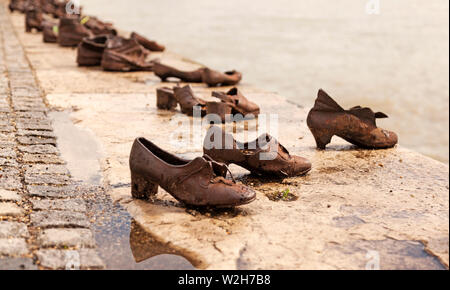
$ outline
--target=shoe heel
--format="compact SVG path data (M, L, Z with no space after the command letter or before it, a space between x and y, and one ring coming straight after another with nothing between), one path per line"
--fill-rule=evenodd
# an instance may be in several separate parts
M30 25L26 24L25 26L25 30L27 33L31 33L32 31L32 27Z
M320 149L324 150L326 147L326 145L330 143L333 136L333 134L329 132L330 131L326 129L322 129L310 128L311 131L315 139L317 147Z
M178 104L178 103L173 93L170 89L166 88L161 88L157 89L157 106L159 109L168 110L172 110L176 108Z
M152 182L140 175L132 172L131 175L131 193L133 198L140 199L148 200L155 196L157 194L158 190L158 184Z
M223 123L227 122L226 121L226 116L232 114L232 107L225 103L221 102L208 102L206 106L206 114L209 115L218 115Z

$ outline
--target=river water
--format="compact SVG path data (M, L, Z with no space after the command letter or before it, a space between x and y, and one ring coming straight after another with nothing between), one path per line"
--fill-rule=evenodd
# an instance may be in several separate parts
M237 69L244 73L244 82L278 93L304 106L312 106L318 89L323 88L345 107L359 105L372 107L376 111L386 112L391 118L379 122L380 126L399 133L401 145L418 151L438 160L448 163L449 155L449 0L380 0L379 14L368 14L366 8L367 0L304 0L300 1L290 0L131 0L123 1L97 0L81 1L87 14L93 14L110 21L122 29L139 32L166 45L172 51L219 70Z

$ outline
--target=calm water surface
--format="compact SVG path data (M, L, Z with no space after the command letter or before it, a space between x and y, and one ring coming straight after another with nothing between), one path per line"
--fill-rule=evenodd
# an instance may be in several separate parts
M397 131L402 145L447 163L449 159L449 0L381 0L381 10L379 15L368 15L365 11L366 0L304 0L300 1L288 0L271 1L267 0L134 0L120 1L98 0L82 1L86 12L114 22L121 29L138 31L167 45L169 49L209 66L222 70L237 69L243 72L245 82L279 93L300 104L311 107L319 88L325 89L345 107L357 105L370 106L375 110L385 112L391 119L379 121L380 126Z

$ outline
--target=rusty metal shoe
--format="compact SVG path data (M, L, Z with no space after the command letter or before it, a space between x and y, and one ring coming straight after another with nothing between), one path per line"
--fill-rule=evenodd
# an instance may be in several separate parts
M84 22L86 27L92 31L95 35L117 35L117 32L112 23L104 22L93 16L86 16L82 18L82 22Z
M274 138L268 134L264 134L252 142L244 143L236 141L232 135L223 131L222 129L216 126L212 126L208 131L205 138L203 146L204 153L219 162L227 164L235 164L248 170L253 174L271 177L285 178L304 175L311 170L311 163L305 158L298 156L290 155L287 149L283 146Z
M95 35L81 23L81 19L77 16L63 16L60 20L58 31L58 42L60 46L74 47L78 46L85 37L92 37Z
M240 114L245 117L254 118L259 115L260 109L258 105L250 101L236 88L231 88L227 93L221 92L212 92L212 96L220 99L222 103L227 105L232 108L231 113L232 115ZM214 113L211 108L207 113Z
M107 42L111 37L110 35L101 35L90 38L84 38L78 46L77 53L77 64L80 66L97 66L101 65L102 58Z
M182 159L163 150L145 138L137 138L134 142L130 155L129 161L131 173L131 192L133 197L139 199L152 199L157 193L159 187L161 187L179 201L191 206L234 207L252 202L256 196L255 192L251 189L241 184L237 184L233 177L233 181L226 179L226 175L229 170L226 165L216 162L207 156L197 158L191 161Z
M165 50L165 46L160 44L159 44L155 41L150 40L139 34L133 31L130 37L130 38L134 39L145 48L151 51L159 52L163 52Z
M165 110L173 110L177 107L178 103L174 95L174 90L170 88L166 87L161 87L163 88L157 88L156 92L157 100L157 108Z
M55 12L56 7L54 1L55 0L40 0L40 6L42 10L42 12L46 14L53 15Z
M45 20L42 22L43 34L43 42L48 43L55 43L57 42L58 32L58 26L57 22L53 21Z
M169 78L176 78L183 82L194 83L201 83L202 81L202 71L205 69L201 68L193 71L182 71L170 66L159 63L156 63L153 70L156 76L157 75L162 81L166 81Z
M206 102L199 98L197 98L189 85L187 85L183 87L174 87L174 96L177 101L180 105L182 113L183 113L189 116L194 116L194 108L200 108L200 113L202 117L206 114Z
M43 14L42 13L41 9L33 5L31 5L27 8L26 12L25 21L25 28L26 32L30 32L33 30L31 29L35 29L39 32L42 31Z
M210 68L205 68L202 72L202 82L207 84L207 85L211 87L218 86L232 86L237 84L241 81L242 77L241 73L234 70L223 73L209 69Z
M333 136L336 135L357 146L362 148L375 149L382 149L394 147L398 142L398 136L393 132L382 129L377 127L376 122L376 118L389 118L386 114L379 112L375 113L369 108L365 108L358 106L345 110L334 101L325 91L319 89L318 97L313 108L309 113L307 120L308 126L313 134L319 149L325 149L326 145L330 143Z
M102 68L107 71L120 71L124 72L131 71L152 71L155 61L146 61L146 57L151 53L139 44L133 39L127 39L120 37L111 37L106 43L106 47L104 51L101 63Z
M17 11L21 13L25 13L25 7L26 5L25 0L11 0L8 6L8 7L11 13L12 12Z

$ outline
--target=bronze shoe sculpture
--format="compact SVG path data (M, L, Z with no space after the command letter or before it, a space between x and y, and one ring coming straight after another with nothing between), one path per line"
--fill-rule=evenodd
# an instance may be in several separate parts
M197 98L189 85L182 87L174 87L174 96L177 101L180 105L182 113L183 113L189 116L194 116L194 107L198 107L201 110L200 113L202 117L206 114L206 102L199 98Z
M21 13L24 13L25 11L26 1L24 0L11 0L8 6L8 7L11 13L12 12L17 11Z
M202 72L202 82L206 84L211 87L218 86L232 86L237 84L241 81L242 77L242 73L235 71L230 71L223 73L209 69L210 68L205 68Z
M55 43L57 42L58 32L58 25L56 22L47 20L44 20L42 23L43 35L43 41L46 43Z
M58 32L58 41L59 45L63 46L72 47L76 47L81 42L83 38L88 37L92 37L95 35L91 31L82 24L80 18L76 16L67 16L60 18L60 22Z
M127 39L120 37L113 37L106 42L106 46L103 55L101 63L102 68L107 71L120 71L124 72L133 71L152 71L154 65L154 61L147 62L146 59L150 52L137 43L134 39Z
M86 27L92 31L95 35L117 35L117 31L116 30L111 23L100 21L97 17L89 16L85 16L82 21L84 22Z
M252 142L244 143L236 141L232 135L225 132L220 128L216 126L212 126L209 130L205 138L203 147L204 153L219 162L227 164L235 164L248 170L253 174L265 176L281 178L299 176L303 175L311 170L311 163L305 158L297 156L291 155L285 147L279 144L277 140L268 134L264 134Z
M27 9L26 11L25 22L25 28L26 32L30 32L33 30L31 29L36 29L38 32L42 31L42 27L43 17L42 11L38 8L34 6L30 5Z
M133 31L130 37L130 38L134 39L145 48L151 51L159 52L163 52L165 50L165 46L159 44L155 41L150 40L139 34Z
M159 187L161 187L179 201L187 205L196 206L232 207L250 203L255 199L256 195L253 190L243 185L238 184L234 181L226 179L226 175L229 170L226 165L216 162L206 156L197 158L191 161L182 159L163 150L145 138L137 138L134 142L130 155L129 161L131 173L131 192L133 197L139 199L150 199L156 195Z
M176 108L178 104L178 103L174 95L174 90L170 88L166 87L161 87L163 88L159 88L156 90L157 102L157 108L165 110L172 110Z
M326 145L330 143L333 136L336 135L357 146L362 148L375 149L382 149L394 147L398 142L398 137L394 132L388 131L377 127L376 122L376 118L389 118L386 114L379 112L375 113L369 108L363 108L359 106L354 107L346 111L340 106L323 90L319 90L315 105L309 113L307 120L307 124L313 134L319 149L325 149Z
M228 114L236 115L239 114L248 119L252 119L259 115L260 109L258 105L250 101L236 88L231 88L227 93L221 92L213 92L212 96L219 98L222 102L207 102L207 114L216 114L220 116L223 122L225 122L226 116Z
M40 6L42 10L42 12L47 14L52 15L55 13L55 9L56 7L54 3L54 0L40 0Z
M193 71L182 71L170 66L159 63L156 63L153 70L156 76L157 75L162 81L166 81L169 78L177 78L181 81L183 82L194 83L198 83L202 82L202 74L203 68L198 69Z
M80 66L97 66L101 65L102 58L107 42L111 37L110 35L101 35L90 38L84 38L78 46L77 53L77 64Z

